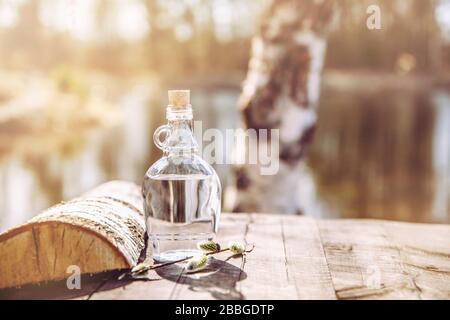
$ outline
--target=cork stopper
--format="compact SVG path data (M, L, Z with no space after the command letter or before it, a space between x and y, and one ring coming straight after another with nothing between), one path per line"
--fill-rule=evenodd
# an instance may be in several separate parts
M168 95L169 105L177 109L185 109L190 103L190 90L168 90Z

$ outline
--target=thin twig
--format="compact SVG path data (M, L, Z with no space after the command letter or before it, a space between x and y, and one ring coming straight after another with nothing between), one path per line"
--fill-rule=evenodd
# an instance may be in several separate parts
M182 259L177 260L159 264L151 266L147 266L135 272L132 272L132 269L131 269L123 274L117 278L120 280L129 275L137 274L149 271L149 270L153 270L167 266L186 261L192 258L193 258L193 256L189 256ZM212 255L224 252L230 250L230 248L225 248L220 250L211 252L205 253L205 255ZM248 253L249 253L255 248L254 244L252 244L252 246L249 250L245 250L243 254Z

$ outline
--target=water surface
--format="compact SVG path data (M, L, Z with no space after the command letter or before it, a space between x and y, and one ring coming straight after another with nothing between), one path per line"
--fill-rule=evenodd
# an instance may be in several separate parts
M319 111L319 125L307 161L310 169L305 183L308 187L307 201L315 204L308 207L305 213L320 217L377 218L426 222L450 222L450 92L436 90L432 93L404 92L349 93L325 89L322 94ZM62 200L67 200L111 179L125 179L141 184L145 171L160 155L153 145L151 137L155 129L164 122L164 104L157 99L149 100L133 93L124 94L117 102L120 108L122 121L117 125L80 135L75 130L71 138L76 140L71 148L63 147L52 153L39 152L21 153L15 152L16 146L2 140L0 152L0 231L26 220L49 206ZM194 94L195 119L204 120L203 128L215 127L222 130L235 127L237 123L236 101L240 92L236 89L220 89L210 90L193 88ZM229 174L229 167L221 165L216 168L225 187Z

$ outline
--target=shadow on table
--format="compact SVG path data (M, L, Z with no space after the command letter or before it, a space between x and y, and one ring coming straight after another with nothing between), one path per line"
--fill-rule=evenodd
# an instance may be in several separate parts
M246 273L241 269L227 262L230 259L224 260L212 259L208 267L200 272L188 274L183 271L184 265L176 264L153 270L157 277L150 281L157 281L162 278L180 284L173 290L171 298L176 299L178 291L183 289L186 284L189 290L196 292L206 292L211 294L212 298L219 299L244 299L243 294L237 289L237 283L247 278ZM82 299L89 299L92 294L125 286L134 281L140 281L127 278L119 281L118 277L127 270L116 270L90 275L82 275L81 280L81 289L68 289L66 280L46 282L46 283L25 285L21 287L14 288L0 289L0 300L29 300Z
M226 261L215 259L213 258L208 267L196 273L187 274L183 270L184 266L176 264L155 270L158 275L163 278L170 281L175 282L181 286L175 288L171 298L177 299L177 289L180 290L187 284L189 290L196 292L209 292L214 299L225 299L229 300L234 299L246 299L237 287L237 283L247 278L247 274L242 269L231 264Z
M125 285L130 282L124 281L110 281L117 278L124 272L121 270L116 270L90 275L81 275L81 289L68 289L66 280L57 281L53 281L45 283L25 285L21 287L14 288L0 289L0 300L37 300L74 299L82 297L86 300L92 293L111 289L114 287L120 287ZM104 284L108 283L107 288Z

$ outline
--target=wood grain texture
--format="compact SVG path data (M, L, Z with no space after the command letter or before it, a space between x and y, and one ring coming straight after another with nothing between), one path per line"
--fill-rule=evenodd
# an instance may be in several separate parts
M175 265L159 269L150 274L151 281L118 281L118 271L99 275L97 282L82 279L82 291L65 289L65 281L55 281L38 287L32 285L19 289L0 290L0 298L65 298L92 299L450 299L450 226L406 223L377 220L316 220L309 217L268 214L225 214L221 218L218 240L225 247L231 239L255 245L254 250L244 259L230 256L227 252L219 254L205 272L194 274L183 274L183 265ZM123 255L124 246L114 250L113 240L107 241L94 232L66 223L60 225L43 221L7 238L17 243L1 239L0 250L1 255L0 266L7 260L18 266L25 263L26 269L17 268L5 277L4 268L0 281L11 283L32 279L46 278L61 279L65 277L65 266L69 263L78 264L91 272L97 272L95 268L89 269L93 264L98 269L121 268L130 266L137 257L138 250ZM141 201L136 189L126 189L130 192L121 192L114 201L134 211ZM99 189L89 196L108 198L104 192L111 192ZM77 241L67 241L70 237Z
M383 225L388 238L396 247L398 251L402 269L404 273L409 275L410 283L416 290L420 299L450 299L450 227L446 225L410 224L405 223L385 222Z
M145 228L139 188L133 184L124 182L110 182L99 187L77 199L51 207L25 224L4 232L0 236L0 288L9 287L52 280L64 279L70 275L67 271L69 266L77 265L82 273L95 273L103 271L126 268L135 265L143 245L143 236Z
M396 244L388 239L382 223L375 221L360 221L342 220L340 221L318 221L322 242L324 248L328 266L331 274L336 294L339 299L380 298L418 299L419 295L415 287L411 285L411 277L402 269L400 254Z
M245 262L241 259L228 259L230 254L222 253L217 258L223 261L215 262L207 272L196 275L182 274L181 267L171 267L166 270L160 269L157 274L160 279L146 282L137 281L121 286L115 278L95 294L81 298L102 299L326 299L450 299L450 226L364 220L317 220L307 217L261 214L223 214L218 240L225 245L230 240L239 240L256 245L253 251L248 254Z
M286 259L287 267L291 280L295 285L299 299L336 299L336 296L330 272L316 221L313 218L293 216L284 216L280 219L282 228L283 238L285 243Z

